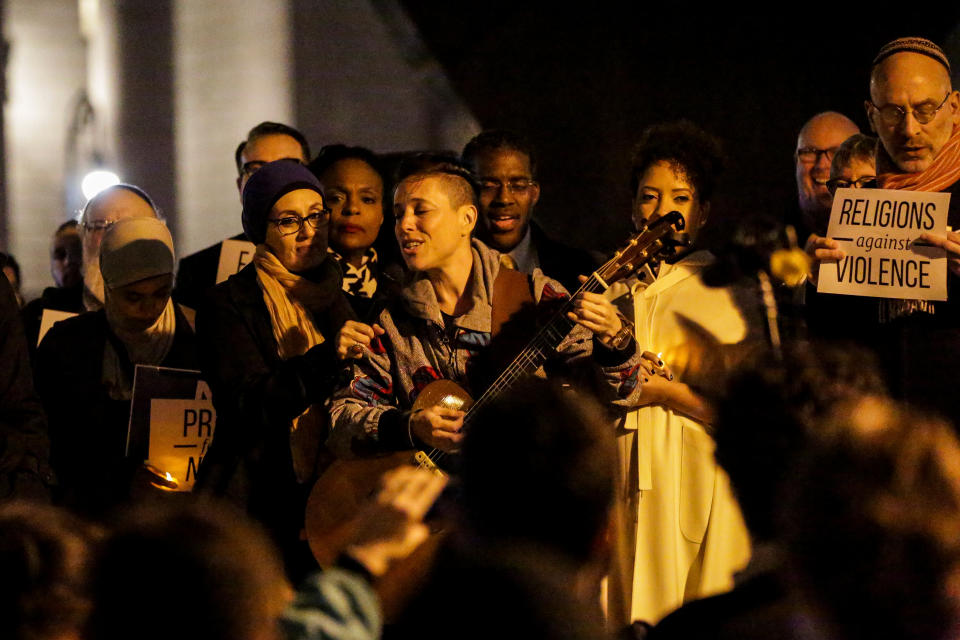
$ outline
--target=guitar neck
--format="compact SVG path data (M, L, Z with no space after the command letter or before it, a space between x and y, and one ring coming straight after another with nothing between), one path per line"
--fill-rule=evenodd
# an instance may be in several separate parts
M573 308L573 301L580 293L604 291L611 284L636 272L640 267L664 252L671 252L674 244L667 243L666 236L674 231L682 231L685 224L683 217L679 212L671 211L646 226L621 250L589 277L573 295L566 299L547 324L540 328L528 345L472 406L464 417L464 427L469 424L480 408L495 400L502 393L510 389L518 381L536 372L571 332L575 324L566 316ZM423 467L437 469L436 462L446 454L435 449L431 453L418 452L418 461Z
M524 349L473 405L464 418L465 426L480 407L484 406L512 387L516 382L534 374L546 361L573 329L576 324L566 316L573 308L573 300L582 292L594 292L606 290L606 285L594 273L574 294L567 298L546 324L541 327Z

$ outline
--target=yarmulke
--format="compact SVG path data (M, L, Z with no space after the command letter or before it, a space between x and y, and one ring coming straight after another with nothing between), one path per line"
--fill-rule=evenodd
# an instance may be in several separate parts
M174 272L175 259L172 238L168 228L162 221L151 217L124 218L108 228L103 237L100 249L100 268L106 287L113 289L145 279Z
M894 54L902 52L912 52L927 56L939 62L950 72L950 64L944 51L936 44L928 39L916 37L908 37L894 40L884 45L880 50L874 59L871 66L875 66L884 59Z
M268 215L274 204L287 193L300 189L311 189L323 196L323 191L317 179L309 169L295 160L283 159L266 164L255 172L245 185L242 198L243 202L242 223L244 231L252 243L259 244L265 241Z

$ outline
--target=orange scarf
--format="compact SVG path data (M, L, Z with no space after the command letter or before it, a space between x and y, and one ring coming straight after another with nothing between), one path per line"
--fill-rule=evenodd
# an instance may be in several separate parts
M898 189L914 191L941 192L960 180L960 127L955 127L946 143L926 170L916 173L883 173L877 177L879 188L890 189ZM878 142L878 152L885 153L882 143Z

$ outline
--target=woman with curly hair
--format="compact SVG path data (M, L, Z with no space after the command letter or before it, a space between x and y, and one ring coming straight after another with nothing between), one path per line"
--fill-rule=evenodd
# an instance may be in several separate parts
M731 588L733 572L743 567L749 558L749 539L726 476L713 460L714 443L709 432L714 413L708 398L710 387L723 384L723 346L742 342L751 332L730 288L707 288L699 277L714 258L704 247L701 233L710 213L715 184L723 164L719 142L692 123L683 121L646 128L636 149L632 173L633 223L638 229L673 210L683 215L690 246L649 269L624 298L632 314L639 348L645 349L639 406L629 413L618 431L621 459L621 521L610 588L610 615L625 622L639 620L654 623L685 601Z

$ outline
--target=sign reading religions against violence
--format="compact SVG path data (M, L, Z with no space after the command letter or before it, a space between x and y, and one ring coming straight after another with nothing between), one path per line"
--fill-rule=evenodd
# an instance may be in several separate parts
M944 250L917 240L922 232L945 234L950 194L877 189L838 189L833 202L827 235L836 242L847 257L835 263L827 262L820 265L818 292L864 296L924 300L947 300L947 260Z
M127 456L148 462L160 471L168 473L178 482L177 491L190 491L196 479L197 470L210 445L216 425L216 415L212 402L212 395L206 382L201 379L199 371L137 365L135 371L133 393L127 443Z

